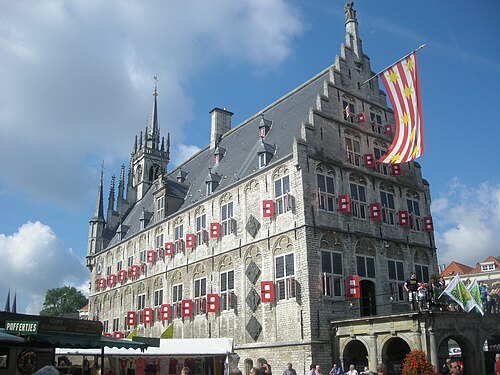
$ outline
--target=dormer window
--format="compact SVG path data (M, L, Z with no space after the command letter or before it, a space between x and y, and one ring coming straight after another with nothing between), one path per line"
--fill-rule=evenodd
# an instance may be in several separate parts
M214 164L217 165L219 164L224 155L226 150L224 148L217 146L214 151Z
M187 175L188 174L180 169L179 170L176 177L177 182L182 183L184 183Z
M495 269L495 264L494 262L491 262L487 263L482 263L481 266L481 271L494 271Z
M220 179L220 177L217 173L213 173L211 172L211 168L209 168L209 173L205 182L206 184L206 194L207 196L212 194L217 187L219 183Z
M261 118L259 124L259 136L263 138L264 137L266 136L270 129L272 125L272 121L265 119L263 115L261 115Z
M259 162L259 168L262 168L268 165L275 151L275 146L265 143L262 137L261 138L261 143L258 150Z

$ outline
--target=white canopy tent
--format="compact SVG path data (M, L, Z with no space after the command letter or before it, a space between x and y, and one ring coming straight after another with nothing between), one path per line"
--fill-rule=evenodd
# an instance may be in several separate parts
M197 356L195 357L226 355L233 353L233 338L201 338L199 339L160 339L160 347L149 347L143 351L139 349L111 348L108 347L104 348L104 356L121 356L125 357L132 356ZM54 351L56 355L81 355L86 356L101 355L101 349L58 348Z

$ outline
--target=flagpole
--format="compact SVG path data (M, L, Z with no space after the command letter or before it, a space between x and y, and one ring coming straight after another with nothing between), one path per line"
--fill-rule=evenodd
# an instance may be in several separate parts
M398 63L417 51L426 46L426 44L422 44L417 48L409 53L390 65L385 68L362 83L359 85L361 86L372 80L372 79L377 77L388 69L394 65Z

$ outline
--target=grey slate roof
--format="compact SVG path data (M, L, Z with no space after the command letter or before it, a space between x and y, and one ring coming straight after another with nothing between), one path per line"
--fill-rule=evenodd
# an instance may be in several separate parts
M263 150L259 129L263 114L264 119L272 122L272 126L264 138L265 143L274 147L274 154L268 165L276 164L293 153L292 146L294 137L300 138L302 124L308 121L310 108L316 108L317 94L323 94L323 86L328 77L328 68L315 77L284 96L234 128L223 136L218 146L226 150L218 165L214 165L214 149L207 147L200 151L167 175L168 190L172 196L184 198L184 202L179 210L183 210L200 203L206 198L206 182L210 167L212 174L216 174L221 178L214 194L229 187L259 170L259 162L258 153ZM122 223L129 227L125 239L141 231L139 219L144 209L152 213L154 208L153 201L154 184L141 200L137 202ZM179 173L179 168L187 178L182 185L175 180ZM120 241L116 234L107 247L112 246Z

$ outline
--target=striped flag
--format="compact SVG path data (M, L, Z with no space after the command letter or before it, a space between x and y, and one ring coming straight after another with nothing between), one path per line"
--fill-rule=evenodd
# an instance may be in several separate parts
M477 308L482 315L484 315L480 293L476 277L467 287L467 289L472 297L474 304L471 308L471 310L475 307Z
M396 130L393 141L387 152L378 161L382 163L404 163L415 159L424 154L422 115L416 57L416 51L405 57L384 71L380 76L391 102L395 115Z

